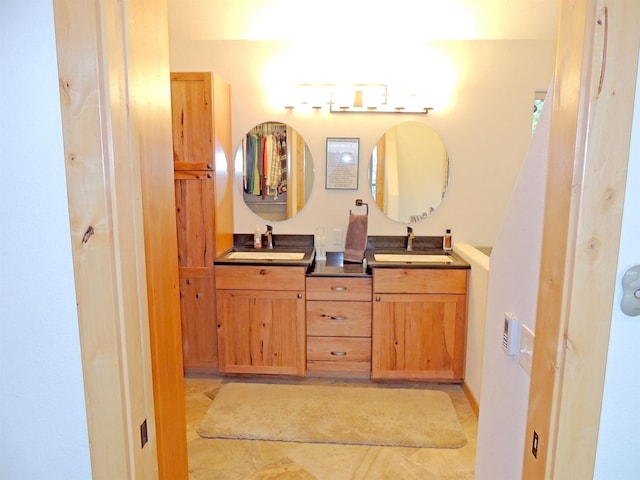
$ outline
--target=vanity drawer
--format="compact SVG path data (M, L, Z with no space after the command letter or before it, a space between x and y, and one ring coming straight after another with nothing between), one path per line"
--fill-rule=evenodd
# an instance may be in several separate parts
M371 278L326 277L308 277L306 282L307 294L307 299L312 300L333 300L356 301L371 301L372 295L372 282Z
M307 336L336 336L367 337L371 337L371 322L372 306L371 302L343 302L321 301L307 301Z
M300 266L291 267L273 266L251 265L236 266L230 265L215 265L215 281L217 289L254 290L304 290L305 286L305 281L306 267Z
M383 268L381 269L374 269L373 275L374 289L375 293L440 293L465 294L467 289L467 270L463 269L417 269Z
M354 371L370 371L371 365L371 342L370 338L330 337L307 337L307 370L331 370Z

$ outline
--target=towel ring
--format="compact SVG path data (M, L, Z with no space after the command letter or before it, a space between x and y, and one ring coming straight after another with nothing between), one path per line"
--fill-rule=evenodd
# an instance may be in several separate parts
M363 206L363 204L366 208L366 214L368 217L368 213L369 207L368 209L368 204L362 201L364 200L360 199L356 199L355 201L355 205L358 206ZM351 211L350 209L350 213L351 215Z

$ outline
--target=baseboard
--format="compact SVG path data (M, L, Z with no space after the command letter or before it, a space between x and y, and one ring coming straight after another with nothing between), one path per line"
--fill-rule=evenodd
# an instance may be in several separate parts
M466 382L462 382L462 389L469 402L472 409L476 416L477 418L479 415L479 404L478 402L473 395Z

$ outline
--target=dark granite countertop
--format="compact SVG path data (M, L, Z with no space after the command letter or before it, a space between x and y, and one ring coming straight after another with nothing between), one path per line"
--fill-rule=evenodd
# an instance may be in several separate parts
M371 277L371 272L367 267L359 263L344 262L342 252L327 252L326 260L316 260L306 276L338 276L361 277Z
M273 249L254 249L253 244L253 234L234 234L234 247L214 260L215 265L257 265L280 266L307 266L307 276L342 276L365 277L371 276L373 268L469 269L470 265L459 256L452 251L443 251L442 246L442 236L431 237L415 236L413 244L413 250L408 252L406 248L406 236L369 236L363 264L344 262L343 252L327 252L327 260L315 260L314 235L273 235ZM381 262L375 260L374 252L383 253L448 255L454 261L447 263L397 262ZM303 253L302 259L267 258L270 252L276 253L289 252ZM258 255L265 253L265 258L231 258L227 255L233 252L254 252Z
M368 247L365 253L365 257L369 269L378 268L399 268L444 269L469 269L470 265L453 251L446 251L442 249L442 236L417 236L414 238L412 251L406 251L407 238L404 236L370 236L368 239ZM374 257L375 252L382 253L430 255L447 255L454 261L446 263L398 262L399 263L382 262L376 261Z

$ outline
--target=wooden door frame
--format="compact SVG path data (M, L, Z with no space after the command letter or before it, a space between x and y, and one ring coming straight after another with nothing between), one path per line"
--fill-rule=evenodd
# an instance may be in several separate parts
M562 1L551 119L551 127L536 330L522 478L534 480L544 479L593 478L613 304L632 122L640 43L640 4L632 0L569 0ZM533 454L535 433L537 437L537 456Z
M168 28L168 8L165 0L125 0L118 2L98 0L54 0L55 24L60 81L63 131L76 290L92 472L93 479L145 480L149 479L186 480L188 475L180 319L171 130ZM148 443L141 443L143 420L148 434Z

